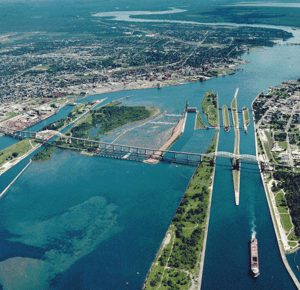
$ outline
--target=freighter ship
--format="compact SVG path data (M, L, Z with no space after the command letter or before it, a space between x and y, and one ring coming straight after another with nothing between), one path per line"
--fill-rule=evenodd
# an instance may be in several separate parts
M251 264L251 270L254 276L255 277L256 277L260 274L259 271L258 251L258 243L256 238L252 238L251 241L250 246Z

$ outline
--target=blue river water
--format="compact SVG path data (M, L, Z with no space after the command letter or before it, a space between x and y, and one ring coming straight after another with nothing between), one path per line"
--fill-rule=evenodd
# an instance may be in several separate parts
M193 167L165 164L149 165L135 162L88 157L69 151L56 150L50 162L32 163L0 200L0 279L3 289L104 289L141 289L143 282L193 172ZM242 164L240 205L235 207L230 161L218 158L217 163L202 289L295 289L293 284L281 260L265 195L256 165ZM107 102L131 95L135 96L123 100L124 104L153 106L169 114L182 115L186 101L200 109L204 93L209 90L219 93L219 104L229 106L237 87L239 88L238 105L240 110L244 104L249 107L258 93L285 80L298 78L300 65L299 50L297 46L280 45L275 47L255 51L243 57L251 63L241 66L244 70L234 75L212 79L206 82L156 89L118 92L88 97L81 101L107 98ZM171 149L194 152L205 152L215 130L194 130L195 114L188 114L186 131L174 145ZM254 230L259 242L261 275L254 281L249 275L249 241ZM253 122L246 134L241 131L241 153L255 154ZM0 191L4 189L29 161L31 155L0 177ZM234 131L227 133L220 131L219 151L233 151ZM145 133L155 139L158 125L154 126ZM61 118L68 114L72 107L66 108L57 117ZM122 143L133 138L125 134ZM40 124L32 130L40 130L45 124ZM19 271L25 267L26 272Z

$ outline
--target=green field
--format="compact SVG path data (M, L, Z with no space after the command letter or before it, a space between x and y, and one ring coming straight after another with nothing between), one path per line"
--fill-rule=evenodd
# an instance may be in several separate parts
M1 151L0 152L0 166L1 166L5 163L23 155L33 148L32 147L30 144L29 140L31 140L31 142L33 146L37 145L38 144L30 139L23 139L25 140L20 141L5 149Z
M205 93L205 96L202 102L202 108L203 112L206 116L207 121L210 125L214 127L218 127L219 125L219 119L218 100L218 94L213 94L213 92L211 91L209 91Z
M190 275L195 278L198 278L199 270L199 264L203 245L204 229L206 224L207 214L211 192L210 187L212 184L212 177L214 170L214 166L207 157L197 168L184 195L168 230L172 237L171 242L164 249L163 243L158 253L147 276L146 285L145 289L162 289L166 290L181 289L188 289L191 284ZM215 152L217 145L217 133L216 133L206 153Z

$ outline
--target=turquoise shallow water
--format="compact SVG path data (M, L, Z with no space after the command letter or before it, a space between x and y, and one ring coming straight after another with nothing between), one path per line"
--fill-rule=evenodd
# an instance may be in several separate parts
M133 162L87 157L70 152L57 150L49 162L32 164L0 201L1 220L0 225L0 273L12 266L13 271L0 276L4 288L15 283L17 289L24 289L28 285L37 285L35 289L140 289L158 248L178 205L194 169L190 167L162 164L154 166ZM218 159L203 280L203 289L293 289L293 284L281 261L265 196L256 166L242 164L241 196L239 208L234 205L233 187L229 160ZM168 113L182 114L186 100L192 106L200 107L205 91L219 92L220 106L224 103L229 106L235 91L239 87L238 103L240 108L244 105L249 106L258 93L285 80L299 78L299 48L290 46L278 46L244 56L252 62L243 66L244 71L231 76L213 79L206 82L158 89L120 92L89 97L82 101L108 97L106 102L133 94L132 98L124 100L124 104L136 104L154 106ZM187 131L171 149L195 152L204 152L212 137L214 130L203 130L193 131L194 117L189 114L187 122ZM259 242L261 274L255 283L248 274L249 264L248 243L254 226ZM241 153L255 154L253 124L247 134L241 133ZM28 162L27 158L0 177L0 186L2 190ZM233 129L228 134L221 130L219 150L233 151ZM27 270L26 277L18 270L21 266ZM125 135L123 143L132 138ZM33 278L37 276L37 283L33 284ZM152 131L154 139L157 131Z

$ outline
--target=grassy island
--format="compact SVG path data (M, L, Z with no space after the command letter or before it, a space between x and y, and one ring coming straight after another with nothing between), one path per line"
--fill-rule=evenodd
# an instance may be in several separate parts
M202 102L202 109L204 114L206 115L207 121L210 125L216 128L219 127L219 119L218 100L218 94L213 94L213 92L211 91L209 91L205 93L205 96Z
M206 223L208 218L208 210L210 206L210 199L212 192L212 187L214 171L214 165L209 158L205 158L197 168L192 178L177 210L169 228L148 274L144 285L144 289L154 289L171 290L188 289L197 282L201 275L200 266L200 262L202 257ZM217 147L218 135L216 132L206 153L210 153L215 151Z
M93 110L75 124L75 126L66 132L65 135L85 139L90 139L89 133L91 130L99 125L100 127L96 137L109 132L126 124L146 119L152 116L159 111L156 109L137 106L135 107L119 106L121 102L112 102L98 109ZM57 148L64 148L78 150L84 150L89 152L93 152L98 148L98 144L96 143L92 145L88 142L84 144L83 142L77 143L77 142L66 137L61 138L63 139L58 139L52 142L51 145L46 147L35 155L32 160L35 161L46 161L50 159L53 151ZM49 126L51 129L52 125Z
M196 123L195 127L196 131L198 129L206 129L207 127L202 118L199 112L197 112Z
M225 104L222 107L222 111L223 123L223 127L226 132L229 132L230 130L230 122L228 108Z
M84 138L89 138L89 133L92 129L97 127L98 125L102 125L101 126L96 136L97 137L129 123L146 119L155 114L156 110L152 108L148 108L140 106L131 107L125 106L118 106L122 103L118 102L114 102L92 111L81 121L73 127L70 131L73 137Z

